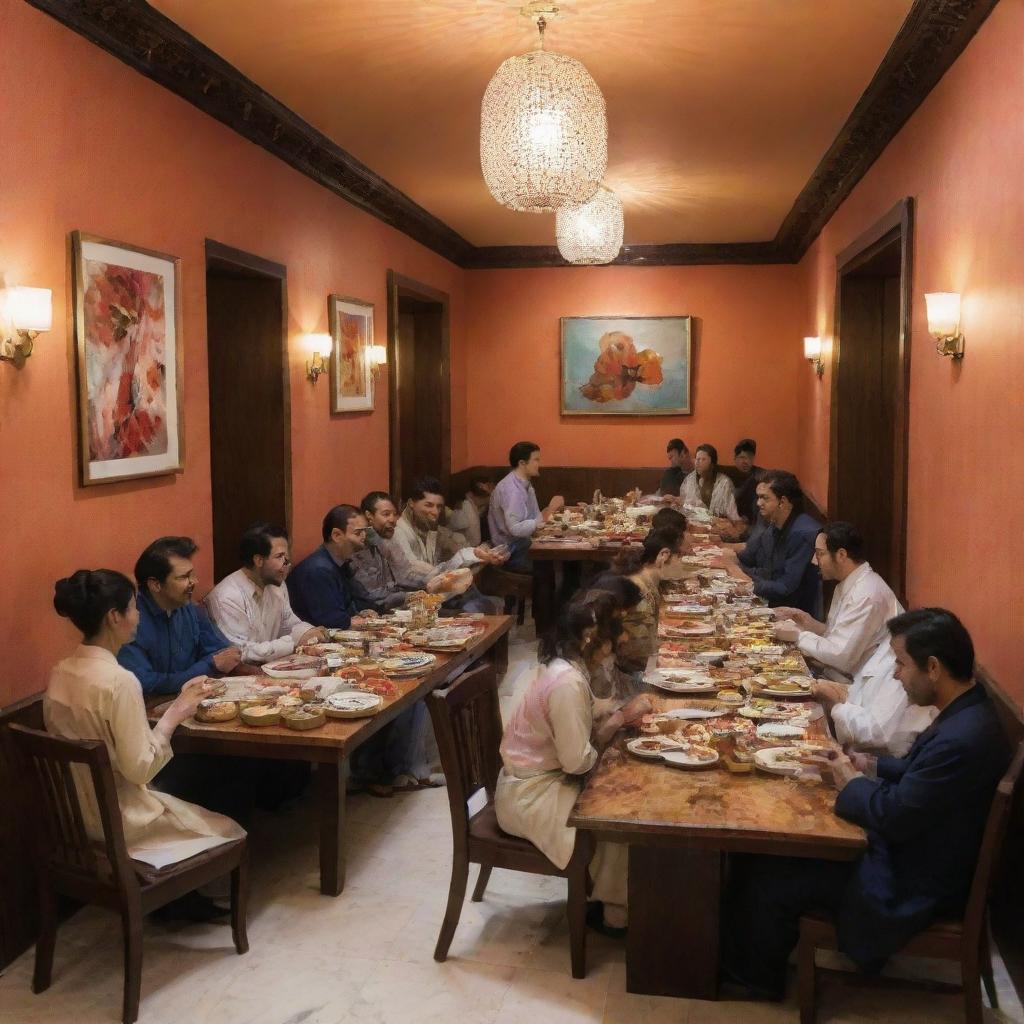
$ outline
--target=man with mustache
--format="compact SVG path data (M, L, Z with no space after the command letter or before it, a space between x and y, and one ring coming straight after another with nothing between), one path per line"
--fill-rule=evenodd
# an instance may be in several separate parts
M240 653L211 622L201 607L191 603L197 580L192 558L198 547L190 537L160 537L148 546L140 556L134 570L138 591L139 626L134 641L123 646L118 653L118 661L137 676L146 695L178 693L185 682L197 676L220 676L233 672L240 664Z

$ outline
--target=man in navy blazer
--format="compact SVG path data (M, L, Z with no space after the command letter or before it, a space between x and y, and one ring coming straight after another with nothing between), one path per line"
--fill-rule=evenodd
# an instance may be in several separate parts
M865 971L875 972L915 934L943 916L963 914L992 798L1010 757L1007 742L985 689L974 680L974 648L967 630L951 612L928 607L901 614L888 621L900 681L913 705L938 707L939 715L902 759L834 751L827 763L837 787L836 814L866 829L869 849L853 864L793 858L756 857L737 864L736 884L730 895L724 974L753 990L776 998L783 994L788 957L797 942L799 915L810 910L825 910L836 918L840 948Z
M821 580L818 568L813 561L815 542L821 527L813 518L802 511L804 496L796 477L792 473L771 469L756 486L756 502L761 518L768 528L752 532L751 539L738 554L738 562L754 582L754 592L771 606L785 606L798 608L817 618L821 618Z

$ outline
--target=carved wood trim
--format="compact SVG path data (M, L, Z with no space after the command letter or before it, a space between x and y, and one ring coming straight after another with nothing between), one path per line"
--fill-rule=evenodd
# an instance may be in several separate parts
M31 4L356 206L386 222L462 268L476 269L568 266L552 246L475 246L313 127L176 24L142 0L26 0ZM737 243L681 243L626 246L614 264L639 266L792 263L800 260L821 229L970 41L999 0L916 0L870 84L789 211L773 240Z

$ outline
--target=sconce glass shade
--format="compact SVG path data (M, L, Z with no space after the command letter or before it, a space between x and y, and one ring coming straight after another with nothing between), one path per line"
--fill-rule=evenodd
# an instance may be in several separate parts
M804 337L804 357L812 361L820 359L822 350L822 343L820 337Z
M482 101L480 140L481 167L487 188L500 204L517 211L547 212L587 202L597 190L607 168L607 121L604 97L583 63L562 54L538 50L506 59L489 82Z
M567 262L580 265L597 265L611 263L622 249L624 228L623 209L621 201L616 194L601 186L593 199L578 207L563 207L556 212L556 235L558 250Z
M370 345L366 351L366 357L368 362L371 367L377 367L386 364L387 358L385 346L379 345Z
M307 333L302 336L302 346L309 354L316 354L331 353L333 346L333 340L330 334L324 333Z
M49 331L52 326L52 294L50 289L18 286L6 289L0 296L0 318L16 330L39 333Z
M941 293L926 293L925 298L929 333L936 338L942 338L956 336L959 332L959 328L961 308L961 297L959 293L939 292Z

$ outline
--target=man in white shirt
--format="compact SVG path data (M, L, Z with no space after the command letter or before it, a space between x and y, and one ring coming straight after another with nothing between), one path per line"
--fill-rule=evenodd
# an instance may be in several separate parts
M260 664L291 654L297 646L324 639L324 631L299 619L292 610L287 590L283 585L291 566L288 537L284 529L265 522L258 522L249 527L242 536L239 549L243 567L226 577L207 595L205 603L211 618L228 640L241 651L243 663Z

